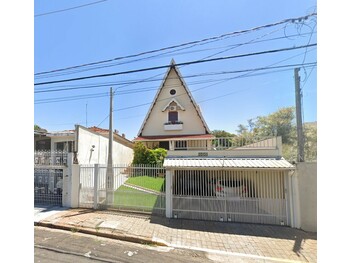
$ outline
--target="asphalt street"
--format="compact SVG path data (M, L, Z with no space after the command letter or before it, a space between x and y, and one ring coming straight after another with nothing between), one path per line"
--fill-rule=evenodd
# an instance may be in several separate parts
M270 262L258 259L246 258L237 256L213 253L168 247L162 247L144 244L145 245L88 235L72 231L55 230L43 227L34 227L34 262L46 263L57 262L73 262L77 263L96 262L150 262L154 263L175 262L239 262Z

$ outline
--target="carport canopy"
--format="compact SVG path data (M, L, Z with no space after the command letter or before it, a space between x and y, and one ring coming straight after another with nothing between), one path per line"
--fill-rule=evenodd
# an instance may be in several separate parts
M272 169L291 170L296 168L290 163L283 158L229 158L225 157L217 158L219 157L212 158L208 157L204 158L192 157L166 157L163 164L164 168L177 169L205 168L208 169L222 168L231 169L235 168L242 169Z

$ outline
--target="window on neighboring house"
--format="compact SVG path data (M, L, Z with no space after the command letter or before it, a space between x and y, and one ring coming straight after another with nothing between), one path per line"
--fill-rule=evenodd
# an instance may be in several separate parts
M168 114L168 121L172 123L174 123L178 121L178 112L176 111L169 111Z
M56 143L56 150L58 151L62 151L73 152L74 148L74 141L69 141L67 142L60 142Z

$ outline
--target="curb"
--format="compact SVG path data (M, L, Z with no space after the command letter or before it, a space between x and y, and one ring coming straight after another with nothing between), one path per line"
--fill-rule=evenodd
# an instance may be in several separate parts
M119 234L115 234L88 229L81 227L69 226L56 224L41 222L34 222L34 226L46 227L47 228L64 230L77 232L85 234L108 238L118 240L141 244L154 245L159 246L163 246L167 247L169 246L165 243L160 241L156 241L148 238L137 237L128 235Z

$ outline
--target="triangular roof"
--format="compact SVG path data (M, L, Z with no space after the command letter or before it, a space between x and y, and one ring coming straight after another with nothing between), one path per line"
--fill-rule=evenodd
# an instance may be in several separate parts
M199 108L191 94L176 64L174 59L172 59L170 64L159 88L157 92L145 118L138 133L138 136L141 136L142 132L147 121L158 98L160 93L163 88L166 81L172 69L174 69L180 80L196 111L204 127L207 134L211 133L203 117Z

